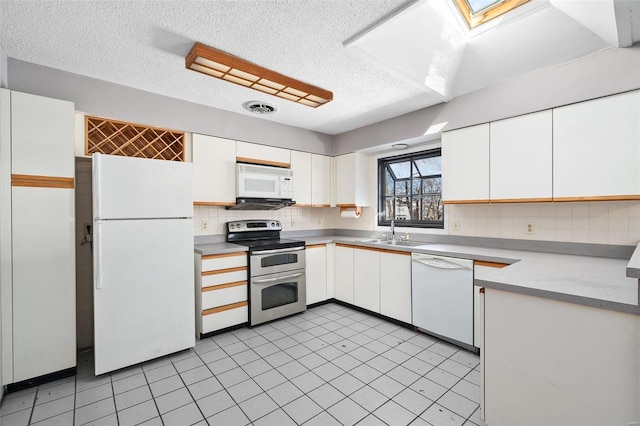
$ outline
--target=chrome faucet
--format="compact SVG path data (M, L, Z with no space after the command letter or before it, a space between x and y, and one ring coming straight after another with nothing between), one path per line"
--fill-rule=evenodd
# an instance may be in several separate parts
M393 218L391 221L390 228L392 236L391 241L395 241L395 221Z

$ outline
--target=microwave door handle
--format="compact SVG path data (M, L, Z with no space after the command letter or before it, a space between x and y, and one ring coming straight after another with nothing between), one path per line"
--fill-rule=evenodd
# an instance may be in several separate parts
M305 246L300 246L302 247L286 248L281 249L265 250L260 250L254 251L250 254L255 255L281 253L295 251L305 250Z
M257 280L253 280L253 283L258 284L267 283L284 280L294 278L296 278L304 274L302 273L298 273L294 274L280 277L272 278Z

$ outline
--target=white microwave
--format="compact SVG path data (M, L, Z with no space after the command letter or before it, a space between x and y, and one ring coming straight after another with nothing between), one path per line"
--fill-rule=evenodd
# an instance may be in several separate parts
M236 167L237 177L237 198L255 198L286 199L291 200L293 197L293 170L277 167L237 163Z

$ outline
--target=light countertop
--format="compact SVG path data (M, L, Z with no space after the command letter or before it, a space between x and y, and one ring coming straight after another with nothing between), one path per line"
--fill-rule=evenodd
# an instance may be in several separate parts
M374 242L363 242L367 238L335 235L322 236L300 237L308 245L332 243L342 243L375 248L461 258L510 264L503 268L475 267L474 285L490 288L552 299L615 311L640 315L639 296L640 258L640 249L636 250L631 260L624 259L489 248L484 247L436 243L425 243L417 247L391 246ZM242 251L246 251L247 247L226 243L200 244L195 246L196 253L204 255Z

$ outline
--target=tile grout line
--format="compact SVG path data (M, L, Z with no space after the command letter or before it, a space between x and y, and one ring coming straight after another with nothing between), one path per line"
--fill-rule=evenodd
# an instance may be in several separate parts
M469 385L478 386L468 378L479 366L472 367L452 358L458 353L462 353L462 349L458 348L447 356L442 356L441 352L433 350L433 346L440 343L448 347L449 343L428 337L430 343L425 346L410 341L421 335L412 330L342 305L329 305L335 307L307 317L298 316L282 319L279 328L268 325L259 331L252 329L243 329L236 332L232 331L219 335L225 341L224 346L218 343L213 336L206 339L214 346L209 350L199 353L193 348L187 350L191 352L186 358L179 354L175 361L169 356L164 357L167 362L149 369L149 371L168 365L172 366L191 398L188 403L167 412L168 413L188 405L194 403L206 423L210 422L205 417L192 392L182 375L190 371L204 366L220 386L218 375L237 368L248 378L229 386L222 385L222 389L234 404L247 418L252 424L281 409L289 419L298 424L284 408L305 396L321 410L303 423L307 423L322 415L326 415L339 422L328 410L347 398L366 413L357 423L361 423L370 416L386 424L375 412L391 401L399 407L410 413L414 422L434 405L439 403L449 392L478 406L466 417L453 410L449 410L465 421L473 423L470 419L479 410L479 404L454 390L455 386L465 380ZM239 403L230 393L229 388L251 380L257 384L255 378L270 371L275 371L284 377L285 381L269 389L288 383L302 394L282 405L275 403L277 408L253 420L249 418L239 404L264 393L268 399L275 402L265 389L259 384L260 393ZM401 393L408 390L413 391L431 403L417 415L404 405L394 400ZM384 397L383 402L370 411L352 399L352 395L368 386ZM343 397L325 408L309 395L326 384L337 391ZM422 378L444 388L444 393L432 401L410 387ZM377 391L370 383L383 377L398 383L402 389L390 397ZM321 384L305 392L294 383L295 379L307 373L315 374L321 380ZM457 379L451 386L443 386L427 377L436 367ZM365 365L379 376L372 380L365 381L352 374L352 370ZM296 361L304 368L303 372L294 376L283 375L279 368ZM296 347L299 353L309 352L300 356L295 356L283 363L279 364L280 360L267 361L267 357L274 354L287 354ZM249 374L246 369L246 365L259 360L265 363L270 368L258 374ZM235 366L218 374L214 373L211 365L223 359L230 359ZM345 382L349 394L345 395L343 390L330 383L341 378L345 380L355 379L358 387L354 390ZM202 364L180 372L175 364L193 357L197 357ZM340 373L328 380L313 371L327 364ZM416 379L405 382L402 370L398 370L398 379L388 373L401 367L417 375ZM429 367L421 374L404 365L411 360L419 361ZM417 357L426 350L442 358L436 365ZM214 360L208 364L203 359L204 354L220 349L224 357ZM78 376L73 381L74 389L73 418L75 424L77 404ZM393 366L388 370L383 366L374 367L368 363L377 357ZM313 354L322 363L318 365L313 361L308 364L301 363L299 359ZM256 346L245 345L244 340L260 337L265 341ZM277 351L263 355L257 351L260 347L272 345ZM36 407L38 388L31 405L29 423L30 425ZM382 353L365 347L376 342L382 345ZM160 421L165 424L155 396L151 393ZM110 374L109 381L115 406L114 377ZM447 361L453 362L452 367L455 374L440 366ZM151 384L141 363L141 371L144 376L146 386L151 390ZM470 369L459 378L457 365ZM241 364L233 358L243 353L243 360L252 359ZM361 349L369 352L356 356L351 353ZM241 342L245 347L238 346L230 352L228 347ZM368 339L361 339L351 340L360 335L364 335ZM414 345L402 349L398 348L406 343ZM120 413L116 406L115 411L118 422ZM232 408L232 406L213 414L213 416ZM376 330L371 335L363 334L370 330ZM190 384L193 385L208 379L208 377ZM322 353L318 352L328 348L332 349ZM312 349L320 344L320 349ZM474 363L472 358L467 363ZM274 343L282 340L280 345ZM90 386L86 391L95 388ZM210 396L205 394L201 399ZM268 338L263 336L273 334ZM393 345L387 344L391 340ZM357 364L351 363L355 359ZM291 337L300 334L297 338ZM313 333L308 332L315 329ZM120 378L125 379L130 376Z
M209 424L207 419L190 390L188 386L182 377L181 373L176 369L174 362L170 359L173 366L176 370L177 374L191 398L196 407L201 415L203 420ZM214 378L216 376L212 373L205 362L201 359L200 355L194 349L193 351L195 355L212 374ZM176 410L185 406L189 404L189 403L169 411L166 413ZM160 417L163 424L164 424L164 419L162 418L162 414L160 414ZM156 400L152 393L154 401ZM192 424L196 424L201 421L199 421ZM188 369L184 371L189 371ZM160 413L159 408L158 411ZM193 349L188 349L191 350ZM194 367L197 368L199 367ZM207 379L202 379L205 380ZM194 382L197 383L199 382Z

